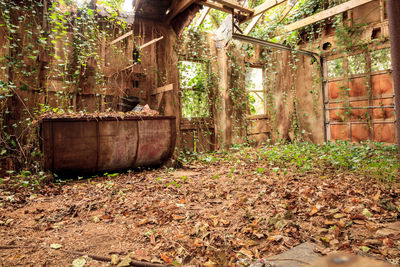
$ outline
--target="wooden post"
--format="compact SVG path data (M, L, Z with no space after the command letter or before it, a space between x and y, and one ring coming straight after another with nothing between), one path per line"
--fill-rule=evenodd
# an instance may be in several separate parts
M216 130L218 149L225 149L229 148L230 144L231 119L228 112L229 98L229 90L228 86L229 82L228 73L228 63L227 52L225 48L221 48L216 51L217 56L218 72L219 80L218 87L220 99L220 104L217 108L216 115Z
M393 77L395 98L396 125L397 131L397 143L399 147L399 154L400 152L400 18L400 4L399 0L388 0L388 14L390 35L391 49L391 53L393 73Z

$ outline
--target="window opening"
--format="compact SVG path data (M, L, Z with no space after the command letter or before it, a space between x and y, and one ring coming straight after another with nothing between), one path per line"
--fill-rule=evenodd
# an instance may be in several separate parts
M372 40L381 38L382 34L382 32L381 27L377 27L379 28L374 28L372 32L371 37Z
M350 75L361 74L363 74L367 72L367 62L365 54L358 54L356 55L350 56L346 59L348 59L348 70Z
M246 88L249 107L250 113L252 115L265 115L265 92L263 84L263 68L247 68L246 72L245 81Z
M184 61L179 62L180 84L181 92L182 116L189 119L193 118L206 117L210 117L210 109L208 91L208 64L204 62Z
M328 78L335 78L342 77L344 76L343 59L344 58L339 58L337 59L328 61L327 63L328 69Z
M373 72L377 71L381 71L386 70L391 68L391 61L390 48L386 48L384 49L376 50L371 52L371 69Z

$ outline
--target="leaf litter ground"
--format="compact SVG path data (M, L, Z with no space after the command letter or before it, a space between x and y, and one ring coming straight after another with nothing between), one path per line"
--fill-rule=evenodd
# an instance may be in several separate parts
M182 168L177 170L162 168L69 182L62 185L48 185L36 193L20 187L12 189L12 180L5 180L0 190L0 262L2 266L67 266L80 258L65 251L76 251L106 257L113 257L115 263L128 255L135 260L172 264L215 266L234 266L239 259L255 259L275 255L307 241L316 243L318 252L324 254L334 251L346 251L399 263L400 255L400 230L398 225L400 202L400 187L394 182L390 187L354 173L314 169L305 173L300 173L289 167L283 172L271 167L264 161L257 158L255 149L249 148L237 153L209 155L207 159L191 161ZM104 266L108 264L86 258L86 266ZM396 225L393 231L387 230L387 225Z

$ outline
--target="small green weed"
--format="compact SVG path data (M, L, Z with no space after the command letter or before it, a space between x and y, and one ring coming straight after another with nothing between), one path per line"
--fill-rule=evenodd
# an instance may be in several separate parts
M325 144L315 144L306 142L286 143L280 143L273 145L267 145L260 150L260 155L269 162L273 168L291 166L301 172L308 172L317 169L325 169L329 168L342 171L352 171L359 174L385 182L392 182L397 178L400 165L397 158L398 149L396 145L390 145L382 143L370 142L365 142L358 144L345 141L329 142Z

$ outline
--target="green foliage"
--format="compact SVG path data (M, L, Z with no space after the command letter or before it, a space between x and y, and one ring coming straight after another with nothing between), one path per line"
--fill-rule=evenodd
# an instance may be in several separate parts
M375 50L371 52L371 71L380 71L390 69L391 65L391 59L390 52L390 48L384 48L386 49Z
M217 153L191 154L181 155L181 162L186 163L191 163L195 162L207 165L215 165L222 161L229 162L232 167L225 172L228 177L233 177L237 166L245 164L251 165L256 164L254 171L255 175L269 175L273 173L281 174L285 175L289 173L310 174L314 174L321 175L321 178L326 178L333 174L360 175L368 179L372 179L389 185L398 182L400 178L399 173L400 164L398 158L398 149L397 145L390 145L382 143L372 142L363 142L359 144L344 141L328 142L325 144L315 144L308 142L298 142L290 143L283 141L275 144L269 143L258 149L252 148L247 145L233 146L231 150L225 153ZM212 178L217 180L218 176Z
M100 45L108 39L113 39L116 32L123 33L129 30L125 23L117 19L118 13L112 10L119 7L123 0L103 0L102 4L107 5L111 15L105 18L98 16L95 11L84 5L77 7L75 1L66 0L48 1L45 6L42 1L29 0L25 1L7 0L0 0L0 28L7 39L7 43L1 44L0 63L0 159L12 159L16 169L24 171L8 172L18 181L23 181L23 185L39 184L47 179L47 174L43 174L40 167L41 154L36 121L37 117L46 112L51 111L57 113L72 111L73 97L82 93L82 88L88 76L94 77L94 91L97 96L105 92L105 80L101 66L102 62ZM16 112L15 106L24 108ZM98 101L98 109L101 101Z
M278 143L274 145L270 144L265 146L260 152L261 157L267 160L272 167L286 168L293 167L301 172L305 172L331 169L342 171L350 171L384 182L394 182L398 176L398 172L400 165L397 157L398 149L396 145L389 145L381 143L363 142L365 143L356 144L345 141L337 141L324 144L300 143L301 142L292 143Z
M346 51L350 51L355 48L359 49L360 48L366 48L367 42L361 38L360 38L364 28L367 24L360 21L352 21L351 25L344 23L341 15L337 15L333 25L335 29L335 34L337 42L337 46L339 47L339 50L342 49Z
M257 111L255 106L256 104L256 99L254 95L249 93L247 95L247 100L249 104L250 115L251 114L256 114Z
M210 90L208 83L208 64L206 63L199 62L181 61L178 66L180 71L180 81L182 105L182 115L184 118L209 117L210 115L210 104L208 93Z

